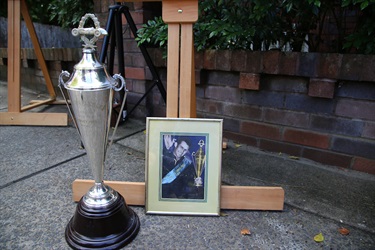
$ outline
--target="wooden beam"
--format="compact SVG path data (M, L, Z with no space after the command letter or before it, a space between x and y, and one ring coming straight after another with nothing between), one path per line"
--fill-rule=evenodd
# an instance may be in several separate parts
M192 101L196 95L195 90L195 77L193 74L194 71L192 62L194 61L193 54L193 26L190 22L190 24L181 24L181 41L180 72L180 87L179 118L196 118L196 110L192 110L193 106Z
M180 37L180 24L169 24L168 27L168 47L167 70L167 93L166 112L166 116L172 118L178 118L179 99L179 95L178 91L179 87L179 75L180 59L179 55Z
M49 93L51 99L55 100L56 99L56 95L51 78L50 77L49 73L40 45L34 26L28 11L27 5L25 0L22 0L21 5L21 13L25 21L25 23L29 32L31 40L32 41L35 53L41 69L45 80L46 82L47 89Z
M167 24L173 23L177 23L181 24L184 23L188 23L192 24L198 20L198 1L196 0L187 0L183 1L169 0L163 0L162 3L162 14L164 22L169 23Z
M8 81L8 110L11 112L20 112L21 108L21 89L20 84L21 62L21 55L20 51L21 45L21 17L20 12L21 4L20 0L8 0Z
M30 101L30 104L22 107L21 110L22 111L26 111L42 105L51 104L56 100L51 98L50 99L44 100L40 100L36 102L31 103Z
M42 126L68 126L68 118L66 113L42 113L22 112L0 112L0 125L19 125Z
M280 187L243 186L225 186L221 186L221 209L255 210L281 211L284 207L284 190ZM145 206L145 182L131 182L109 181L105 181L105 183L121 194L125 198L127 205ZM87 180L77 179L72 183L73 195L73 201L77 202L94 184L94 180Z

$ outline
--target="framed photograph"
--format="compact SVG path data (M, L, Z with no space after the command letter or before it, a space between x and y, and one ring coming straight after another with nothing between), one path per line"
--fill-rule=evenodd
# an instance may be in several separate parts
M147 134L146 139L146 214L153 214L207 215L217 216L220 212L221 165L222 153L222 119L170 118L147 118L146 129Z

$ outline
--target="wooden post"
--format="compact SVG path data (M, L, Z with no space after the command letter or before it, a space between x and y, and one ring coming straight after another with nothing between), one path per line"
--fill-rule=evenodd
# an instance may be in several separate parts
M168 48L167 71L167 96L166 113L167 117L175 118L179 117L184 118L192 118L196 117L196 105L194 57L193 36L193 24L198 18L198 0L163 0L163 19L168 25ZM220 203L222 209L259 210L283 210L284 202L284 190L280 187L236 186L221 186L221 199ZM106 181L104 182L123 195L129 205L145 205L145 182L132 182ZM89 189L93 185L94 181L77 179L73 183L72 187L73 191L73 200L78 201ZM132 1L126 0L122 0L123 2ZM158 1L156 0L147 0L150 1Z
M167 85L167 117L194 118L196 117L195 92L195 83L193 35L193 24L198 20L198 0L187 0L183 1L167 0L163 0L163 5L162 9L163 13L163 19L168 25L168 32Z
M27 7L25 0L8 0L8 112L0 112L0 125L25 125L48 126L67 126L68 122L68 118L66 113L21 113L23 112L45 104L51 104L56 100L56 96L43 54L41 50L37 36L31 19ZM50 97L50 99L38 101L26 106L21 107L21 23L21 12L24 19L30 35L38 61L42 70Z

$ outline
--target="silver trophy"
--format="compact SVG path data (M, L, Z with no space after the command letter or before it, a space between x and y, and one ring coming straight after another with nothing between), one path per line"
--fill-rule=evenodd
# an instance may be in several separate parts
M203 148L205 144L203 140L201 140L197 143L200 147L197 151L192 153L193 159L193 163L195 170L195 175L194 182L196 187L200 187L203 185L202 174L205 168L206 162L206 156L204 151Z
M84 42L83 56L80 62L76 64L72 75L65 71L60 74L59 81L59 86L79 134L84 147L87 153L88 160L95 180L94 186L82 197L77 206L76 212L70 221L66 229L65 236L68 244L75 249L93 248L104 249L117 249L127 244L135 238L139 230L139 218L126 204L124 198L117 192L103 183L104 163L107 149L114 91L119 91L125 87L125 80L119 75L109 76L104 66L96 59L95 50L95 43L101 35L106 35L107 31L103 30L94 14L86 14L81 20L78 28L72 30L74 37L79 35ZM90 19L94 22L95 27L85 28L85 22ZM71 103L70 109L63 87L65 88ZM62 78L69 78L68 82L64 82ZM121 116L119 116L116 125L115 132Z

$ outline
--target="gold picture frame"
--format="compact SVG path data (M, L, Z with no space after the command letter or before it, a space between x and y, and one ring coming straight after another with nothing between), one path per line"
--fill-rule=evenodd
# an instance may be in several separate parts
M156 118L148 117L146 124L146 214L205 215L219 216L220 212L221 165L222 153L222 145L223 119L175 118Z

